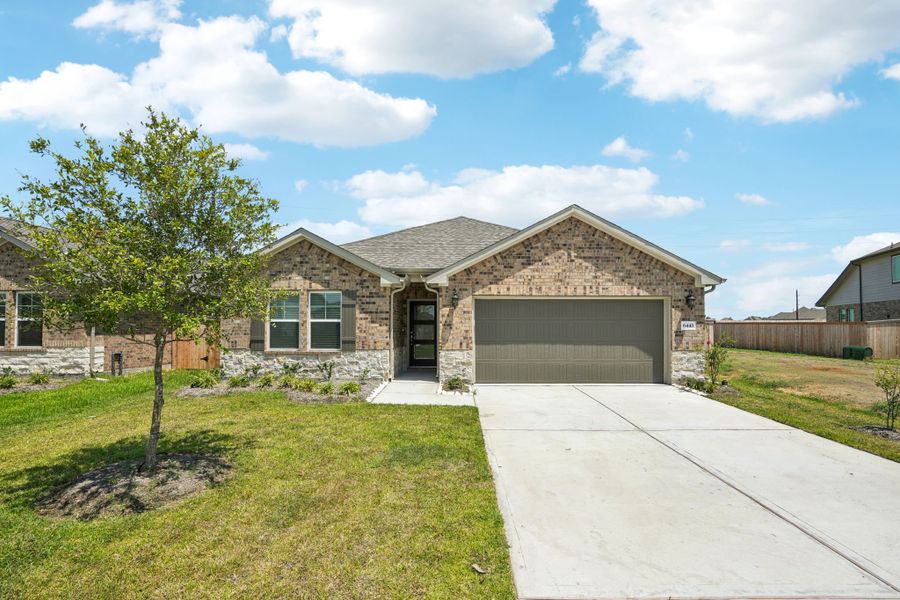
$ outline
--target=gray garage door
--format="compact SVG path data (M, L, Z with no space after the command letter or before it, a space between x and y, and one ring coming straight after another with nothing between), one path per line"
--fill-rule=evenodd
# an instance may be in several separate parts
M663 302L658 300L518 299L475 299L475 324L476 382L487 383L657 383L664 381L664 329Z

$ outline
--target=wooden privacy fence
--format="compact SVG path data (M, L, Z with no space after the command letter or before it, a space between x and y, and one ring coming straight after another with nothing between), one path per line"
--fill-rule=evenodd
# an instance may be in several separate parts
M720 341L726 337L734 340L734 347L741 348L786 352L835 357L841 357L843 347L851 345L872 347L875 358L900 358L900 320L893 321L832 323L804 321L717 321L715 325L715 341Z
M211 369L220 367L220 352L219 348L209 346L203 341L182 340L173 342L173 348L172 367L176 369Z

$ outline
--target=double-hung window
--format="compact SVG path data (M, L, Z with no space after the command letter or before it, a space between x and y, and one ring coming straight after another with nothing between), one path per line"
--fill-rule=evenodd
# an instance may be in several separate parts
M16 292L16 345L20 347L41 347L43 343L43 308L41 299L39 294L30 292Z
M900 283L900 255L895 255L891 257L892 279L892 283Z
M311 292L309 299L309 349L314 350L341 350L341 314L342 296L341 292Z
M281 298L273 299L270 304L269 335L269 349L287 349L298 350L300 343L300 295L289 295Z
M855 308L848 308L847 311L847 321L852 322L856 321L856 312Z

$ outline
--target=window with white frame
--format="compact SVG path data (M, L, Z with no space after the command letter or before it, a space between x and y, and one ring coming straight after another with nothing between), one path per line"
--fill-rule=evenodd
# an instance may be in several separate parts
M309 349L314 350L341 350L341 312L342 296L341 292L311 292L309 300Z
M16 346L23 347L41 347L43 343L43 308L41 299L39 294L31 292L16 292Z
M895 255L891 257L892 273L892 283L900 283L900 255Z
M7 296L6 292L0 292L0 346L6 346L6 308Z
M300 295L290 295L275 299L270 302L269 335L269 349L299 349L300 341Z

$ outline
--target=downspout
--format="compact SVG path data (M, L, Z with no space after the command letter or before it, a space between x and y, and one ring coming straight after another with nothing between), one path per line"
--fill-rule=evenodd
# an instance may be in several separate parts
M441 321L440 316L440 294L438 290L430 288L424 277L423 276L422 282L425 289L435 294L435 307L436 319L435 323L436 349L435 361L436 367L436 373L439 384L440 382L440 325Z
M850 263L856 265L858 269L859 301L859 318L860 322L864 322L863 293L862 264L861 261L858 263Z
M406 289L408 279L404 276L400 287L396 289L392 289L390 296L389 317L389 374L388 380L393 380L395 368L394 347L394 335L395 331L394 316L394 302L396 294Z
M89 377L93 378L95 374L94 370L95 356L95 327L91 327L90 334L90 340L89 363Z

